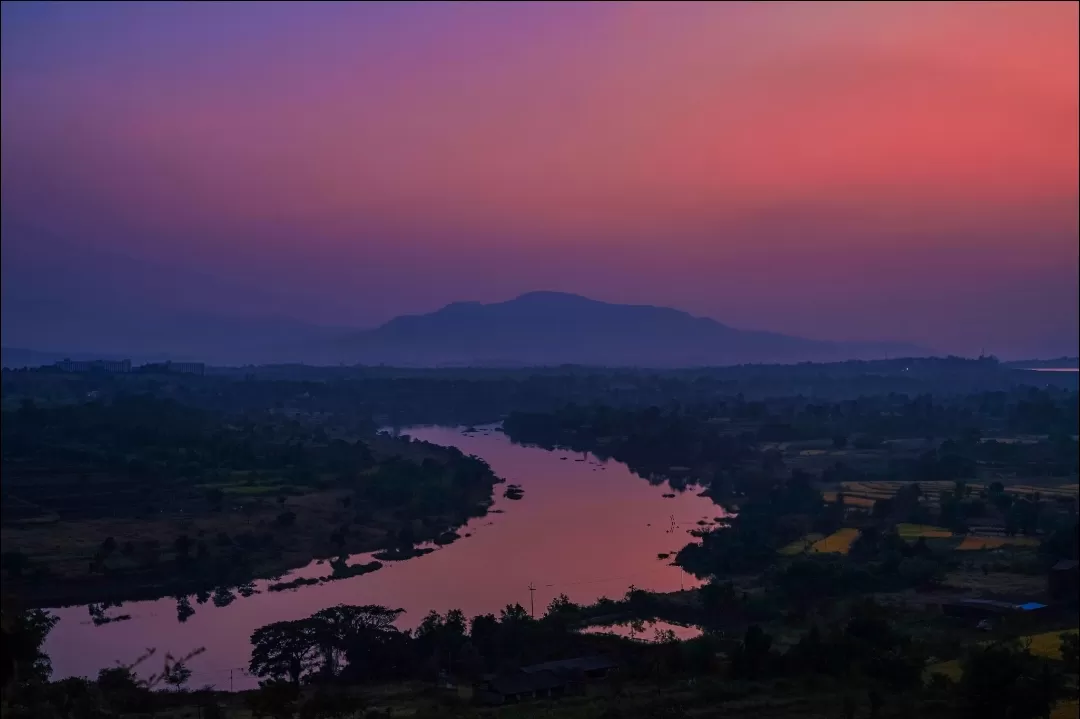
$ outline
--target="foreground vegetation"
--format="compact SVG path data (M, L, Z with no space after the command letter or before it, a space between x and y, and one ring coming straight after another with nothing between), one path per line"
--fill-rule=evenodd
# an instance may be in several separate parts
M401 611L378 606L333 606L305 619L275 623L254 632L250 672L265 679L259 689L236 695L186 688L188 658L166 657L162 669L141 680L132 665L102 670L96 680L76 679L49 682L48 659L40 649L53 621L45 612L5 612L4 717L78 718L153 715L157 716L262 717L490 716L631 717L747 716L998 717L1005 719L1035 719L1075 701L1080 658L1076 633L1044 634L1026 642L1002 640L970 643L952 663L955 671L935 660L943 643L910 630L899 613L871 600L855 600L820 616L804 630L773 633L754 623L737 633L710 632L683 643L662 635L649 644L575 631L579 621L596 607L579 607L560 596L541 619L533 619L518 605L467 621L460 612L430 613L414 632L399 631L393 623ZM598 653L614 659L620 668L610 678L589 683L581 693L554 700L496 708L477 706L471 698L473 682L490 671L505 673L528 662ZM644 609L652 600L631 590L622 603Z

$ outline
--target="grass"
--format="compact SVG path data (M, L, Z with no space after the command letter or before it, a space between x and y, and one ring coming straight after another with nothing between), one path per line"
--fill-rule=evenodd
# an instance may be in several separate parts
M1000 537L1000 536L988 537L967 535L956 549L958 550L965 551L995 549L1006 545L1025 546L1036 546L1040 543L1037 539L1029 537Z
M921 537L928 538L949 538L953 536L952 532L944 528L927 525L901 523L897 525L897 531L900 537L904 539L916 539Z
M850 506L864 508L873 508L874 500L869 497L845 495L844 498L845 506ZM824 500L831 503L837 501L839 493L834 491L827 491L823 492Z
M962 669L959 658L933 664L927 667L926 671L927 675L934 674L941 674L946 676L955 681L959 681L962 676Z
M800 539L795 541L780 549L779 554L787 556L794 556L802 553L819 541L824 538L824 535L817 533L811 533Z
M817 552L847 554L853 541L855 540L859 533L857 529L851 528L844 528L814 543L811 549Z
M847 494L878 499L891 497L902 487L912 484L911 481L884 480L880 481L850 481L841 483L842 489ZM1075 483L1038 485L1020 483L1005 485L1005 492L1027 495L1037 492L1045 498L1064 497L1076 497L1080 492L1080 483ZM918 481L920 489L928 499L937 499L942 493L951 494L955 487L955 481ZM986 488L987 484L976 482L968 482L967 485L974 494Z
M1031 640L1030 650L1034 654L1054 659L1062 659L1060 634L1065 633L1075 634L1080 630L1074 629L1064 632L1057 630L1024 637L1025 640Z
M1060 634L1065 633L1077 633L1077 629L1071 630L1057 630L1021 637L1021 641L1030 640L1030 653L1052 659L1061 659L1061 645ZM926 670L927 675L936 673L944 675L955 681L959 681L962 676L962 667L958 658L929 665ZM1076 703L1075 701L1071 703L1072 713L1067 716L1075 717ZM1067 703L1058 706L1067 708L1071 705ZM1056 709L1052 717L1060 716Z
M1058 704L1052 711L1050 715L1050 719L1076 719L1077 716L1080 716L1080 700L1069 700Z

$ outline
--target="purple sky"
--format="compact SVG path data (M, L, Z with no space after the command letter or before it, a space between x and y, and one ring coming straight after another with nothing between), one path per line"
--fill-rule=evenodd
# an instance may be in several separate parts
M892 339L957 353L1018 357L1078 353L1078 6L1073 3L417 3L79 3L4 3L2 31L3 324L49 323L72 307L99 314L185 310L249 316L280 316L317 324L365 326L460 300L499 301L533 289L563 290L610 301L674 306L737 326L829 339Z

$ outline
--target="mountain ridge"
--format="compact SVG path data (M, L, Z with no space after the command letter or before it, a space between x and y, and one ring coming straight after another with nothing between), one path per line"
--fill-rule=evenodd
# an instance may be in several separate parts
M902 343L874 342L834 342L801 338L768 331L737 329L716 320L668 307L609 303L565 292L533 291L496 303L455 302L429 313L398 316L373 329L354 332L334 345L341 361L368 364L394 364L428 366L477 363L482 360L531 365L572 364L619 366L666 367L775 362L828 361L843 359L878 359L891 356L929 354L926 349Z

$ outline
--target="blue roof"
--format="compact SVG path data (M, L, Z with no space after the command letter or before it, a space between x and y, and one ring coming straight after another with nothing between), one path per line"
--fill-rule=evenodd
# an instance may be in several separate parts
M1035 602L1030 602L1019 605L1018 608L1024 611L1029 611L1046 607L1047 605Z

